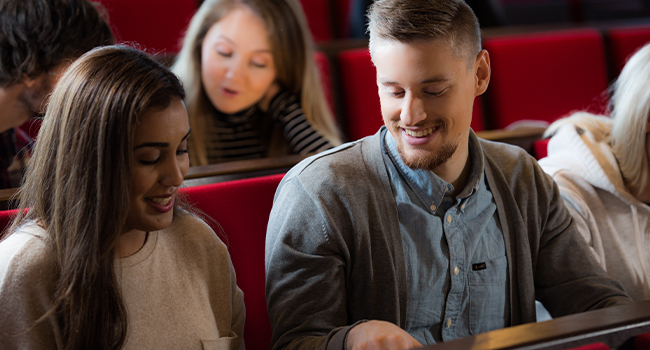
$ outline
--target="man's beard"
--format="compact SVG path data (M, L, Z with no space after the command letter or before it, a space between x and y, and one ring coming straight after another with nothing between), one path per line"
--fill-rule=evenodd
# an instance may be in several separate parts
M448 161L455 152L458 146L459 140L454 140L440 146L436 154L430 154L426 156L418 156L417 154L423 151L416 150L415 155L411 158L407 158L402 145L398 142L397 149L399 154L405 164L410 168L415 170L419 169L433 171L443 164ZM435 127L438 133L442 134L447 129L447 125L444 121L438 120L430 127ZM401 131L398 122L392 122L387 124L387 128L388 126L400 134Z
M423 156L407 158L402 147L398 145L398 152L404 163L410 168L416 170L420 169L423 170L433 171L449 160L456 150L458 146L458 142L454 143L450 142L442 145L436 154L432 154L428 156Z

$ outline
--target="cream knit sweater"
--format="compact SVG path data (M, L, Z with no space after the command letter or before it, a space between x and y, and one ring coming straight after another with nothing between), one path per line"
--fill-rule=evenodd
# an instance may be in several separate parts
M242 293L236 284L235 275L226 247L206 224L189 214L179 214L171 226L163 230L150 233L143 247L134 255L115 261L116 271L128 317L128 328L125 349L243 349L243 331L245 312ZM47 311L52 299L55 281L54 256L45 244L46 231L31 222L0 243L0 346L4 349L43 349L62 348L58 322L51 317L31 329L35 321Z

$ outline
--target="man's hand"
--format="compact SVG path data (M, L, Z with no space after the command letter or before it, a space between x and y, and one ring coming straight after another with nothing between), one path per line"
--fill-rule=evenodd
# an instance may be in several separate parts
M346 350L389 350L410 349L423 346L405 331L390 322L374 320L362 323L352 328L347 336L346 345Z

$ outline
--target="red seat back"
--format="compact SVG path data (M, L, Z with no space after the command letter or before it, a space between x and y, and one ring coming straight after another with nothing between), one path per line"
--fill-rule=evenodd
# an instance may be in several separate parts
M372 63L369 51L365 48L340 51L338 58L340 72L341 86L344 106L343 111L348 140L353 141L374 134L384 123L382 117L376 77L376 69ZM484 126L480 100L478 97L474 102L473 116L471 126L476 131L484 130Z
M180 50L182 38L191 18L197 9L195 0L96 0L104 5L110 17L110 24L118 41L137 42L147 51L175 53Z
M268 176L185 188L181 191L186 195L188 201L218 223L207 221L217 233L220 224L227 238L226 242L237 277L237 283L244 293L246 316L244 335L245 344L248 349L270 349L271 331L265 297L265 241L266 229L276 189L284 174Z
M548 153L548 144L550 139L542 139L540 140L536 140L533 145L534 147L534 156L535 156L537 160L547 157Z
M567 350L610 350L610 347L606 345L607 344L600 342L596 342L598 343L594 343L581 346L569 349Z
M335 110L334 109L333 100L333 93L332 86L331 73L329 61L327 56L324 52L320 51L316 51L314 54L314 60L320 75L323 90L329 105L331 111Z
M650 333L646 333L644 334L638 335L634 337L633 342L633 348L636 350L645 350L650 349Z
M597 102L607 85L607 77L602 36L594 29L579 30L492 38L485 40L484 45L490 55L492 74L488 94L491 104L492 127L502 129L516 121L527 119L551 122L574 110L585 109ZM594 113L602 111L593 109Z
M627 61L627 59L641 47L650 41L650 27L623 28L615 28L611 29L606 33L609 43L612 62L617 74L621 71Z
M332 31L332 26L330 20L330 15L329 0L300 0L300 2L307 20L310 31L315 42L323 42L331 40L333 38Z
M18 209L15 209L11 210L4 210L0 211L0 236L6 229L10 227L18 212Z

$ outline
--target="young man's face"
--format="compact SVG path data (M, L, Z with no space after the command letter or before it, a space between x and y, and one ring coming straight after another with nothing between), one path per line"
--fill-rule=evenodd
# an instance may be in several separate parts
M466 154L474 97L484 92L488 83L480 78L486 73L489 81L489 59L486 52L482 51L476 60L469 62L467 58L454 56L446 43L439 40L411 43L403 43L392 40L376 39L373 43L372 50L373 62L377 70L377 81L383 118L386 126L396 141L400 155L408 166L415 169L425 169L433 171L450 160L454 160L464 149Z

